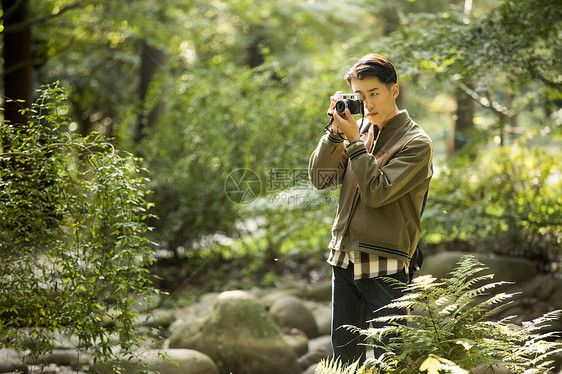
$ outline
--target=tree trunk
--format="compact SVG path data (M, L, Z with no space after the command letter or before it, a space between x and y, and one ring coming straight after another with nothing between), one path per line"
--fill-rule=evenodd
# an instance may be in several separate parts
M381 12L382 17L386 21L383 30L383 36L387 36L396 31L400 28L400 16L399 11L395 3L390 3L389 1L389 5L384 8ZM401 77L398 75L398 82L400 89L400 93L396 101L397 105L400 109L408 109L408 104L409 104L407 92L408 92L408 83L400 81ZM399 70L400 66L396 66L396 69ZM415 113L411 113L411 115L415 115Z
M33 70L31 48L32 42L31 27L25 24L28 20L29 14L28 9L29 7L28 0L2 0L2 6L4 18L3 48L4 70L4 95L9 100L24 100L20 102L5 102L4 118L14 124L26 122L26 117L20 113L21 109L29 107L33 99Z
M451 156L460 150L465 146L469 139L470 134L474 129L475 102L473 98L472 98L461 89L457 88L455 92L455 96L457 103L457 108L454 115L455 120L453 129L452 130L447 143L448 155Z
M164 108L164 103L160 101L148 108L147 97L151 83L153 82L156 74L167 64L169 57L167 53L150 45L146 40L142 40L142 45L140 75L140 88L139 86L141 105L143 109L140 114L137 123L137 128L134 137L136 144L140 143L144 137L147 127L151 124L157 121Z

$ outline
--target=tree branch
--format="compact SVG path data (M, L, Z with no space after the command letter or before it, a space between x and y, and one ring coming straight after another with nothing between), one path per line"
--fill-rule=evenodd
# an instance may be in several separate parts
M57 17L71 10L84 7L88 5L83 2L77 1L76 3L68 5L59 10L59 12L45 16L27 20L27 21L6 25L4 30L4 34L16 33L29 28L36 25L45 23L52 19ZM5 21L5 18L7 18L7 15L3 16L0 20Z
M479 104L484 107L491 110L498 115L506 116L510 118L516 115L518 113L503 106L496 101L492 100L489 96L482 96L462 82L451 79L448 80L455 85L473 99Z
M537 78L541 81L547 86L557 90L562 93L562 84L556 82L547 78L539 71L531 59L528 64L529 68L529 70L532 76Z
M26 0L17 0L17 2L7 9L2 17L0 17L1 21L2 20L4 24L6 19L7 21L20 7Z
M10 152L0 153L0 158L16 156L23 156L30 157L36 154L51 148L64 147L75 148L81 148L87 150L92 146L86 146L82 144L78 143L53 143L36 149L30 152ZM115 154L115 147L110 143L103 143L102 145L109 146L112 150L112 154ZM97 144L95 145L99 145L101 144Z

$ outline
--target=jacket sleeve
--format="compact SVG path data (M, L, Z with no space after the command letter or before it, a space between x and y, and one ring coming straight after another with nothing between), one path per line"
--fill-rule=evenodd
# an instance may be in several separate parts
M351 166L361 193L361 198L366 205L375 208L388 204L398 199L432 176L432 148L431 141L424 137L417 137L405 144L387 163L379 168L377 161L373 155L368 154L363 141L357 141L348 145L347 149L350 159Z
M342 139L330 133L325 135L321 138L317 147L310 157L308 169L309 178L314 187L318 189L324 189L337 186L342 183L347 163L348 157L345 151L345 147Z

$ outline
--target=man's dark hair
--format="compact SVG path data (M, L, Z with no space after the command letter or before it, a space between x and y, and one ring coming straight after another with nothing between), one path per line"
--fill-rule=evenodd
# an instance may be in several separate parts
M397 76L395 67L388 59L383 56L376 54L368 54L360 59L359 61L348 70L344 77L350 85L352 79L357 79L361 80L367 77L376 77L383 83L388 85L397 83Z

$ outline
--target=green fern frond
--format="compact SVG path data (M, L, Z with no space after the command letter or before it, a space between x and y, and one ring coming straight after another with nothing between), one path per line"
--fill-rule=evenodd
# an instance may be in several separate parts
M560 311L555 311L519 325L514 323L516 316L509 316L498 321L487 320L499 310L509 304L516 293L501 292L493 294L494 289L510 282L490 282L494 275L479 275L486 268L472 256L464 256L448 278L438 282L436 278L430 275L416 277L404 287L404 295L382 308L413 308L411 315L392 315L377 318L372 321L385 323L386 327L357 330L373 341L369 345L378 346L384 337L391 337L384 348L387 352L382 359L375 360L379 369L390 374L419 374L423 363L430 357L448 360L450 369L440 366L444 370L466 372L477 366L492 368L501 365L516 373L547 373L554 354L562 352L562 346L555 333L543 330L545 325L560 318ZM317 374L361 374L361 368L350 369L332 361L323 363ZM436 359L432 364L445 363Z
M343 374L343 366L342 362L338 359L330 358L332 359L325 359L320 362L317 366L315 370L315 374Z
M481 320L489 318L489 316L493 315L499 310L513 303L509 300L518 293L500 293L479 304L478 309L479 311L483 311L481 316Z
M562 314L562 310L554 310L543 315L531 321L526 321L522 322L522 326L527 330L534 331L539 329L543 327L547 323L553 321L559 320Z
M397 331L396 327L391 325L392 326L387 326L379 328L370 328L362 330L359 330L360 333L364 335L374 339L376 341L381 341L383 337L390 335L395 334Z
M361 367L359 360L347 366L342 364L341 360L332 358L321 360L317 366L315 370L315 374L370 374L371 370L367 371L367 365L364 363Z
M396 300L377 310L378 311L382 309L399 309L412 308L420 305L419 301L415 300L406 300L396 299Z
M442 286L445 283L441 282L437 282L437 278L436 278L431 275L425 275L419 276L414 278L410 284L406 288L407 292L423 291L432 290Z
M398 323L403 322L407 322L412 320L412 318L420 318L420 316L414 315L416 316L402 315L388 315L390 316L385 316L377 317L373 319L368 321L369 322L378 322L390 324L398 322Z
M475 297L482 295L499 286L506 285L510 285L514 282L500 281L497 282L485 284L481 286L474 289L469 289L463 293L459 300L469 299L473 299ZM475 284L487 278L484 277L479 277L477 282L469 282Z
M459 260L455 269L449 273L451 276L446 282L456 286L460 285L465 284L468 279L472 279L474 275L489 268L477 260L474 255L468 255L464 256Z
M471 274L464 274L463 276L456 278L454 275L457 273L453 273L453 277L445 279L445 283L453 290L458 291L469 290L477 284L481 282L493 279L493 274L490 274L472 278L470 278ZM488 268L480 268L477 270L482 271Z

